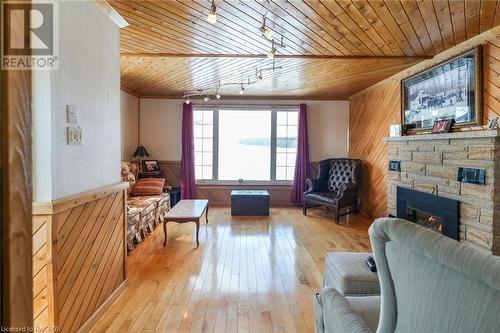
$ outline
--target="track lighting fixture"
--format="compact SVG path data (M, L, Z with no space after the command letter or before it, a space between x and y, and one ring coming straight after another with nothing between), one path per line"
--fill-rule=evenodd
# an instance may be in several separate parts
M212 24L215 24L217 21L216 6L214 0L212 0L212 3L210 8L209 13L207 17L207 21Z
M220 99L221 97L221 95L217 93L216 96L215 94L216 99Z
M272 47L270 53L266 56L270 59L274 59L276 51L276 48L274 40L272 42Z
M216 99L220 99L221 97L221 95L219 93L219 88L217 88L215 94Z
M204 101L207 102L211 99L209 97L207 94L204 98Z
M244 93L244 91L245 89L243 84L241 84L241 88L239 92L240 95L243 95Z
M190 104L191 102L190 98L187 98L185 102L186 104Z
M266 24L266 17L265 15L263 19L262 26L260 27L260 31L262 34L262 36L269 40L272 40L273 32Z
M255 75L257 79L257 80L262 81L264 78L262 69L260 70L256 69L256 71Z

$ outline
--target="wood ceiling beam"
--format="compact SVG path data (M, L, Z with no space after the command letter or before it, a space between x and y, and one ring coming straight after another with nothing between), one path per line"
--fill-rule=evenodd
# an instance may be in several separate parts
M120 56L127 57L152 58L258 58L267 58L267 54L192 54L170 53L136 53L122 52ZM363 60L425 60L433 58L432 56L367 56L361 55L357 56L321 55L275 55L275 59L327 59L350 60L362 59Z

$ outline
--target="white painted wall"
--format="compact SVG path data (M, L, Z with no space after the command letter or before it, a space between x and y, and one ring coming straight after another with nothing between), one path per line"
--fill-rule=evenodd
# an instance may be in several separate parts
M152 158L169 161L178 161L181 157L181 125L183 100L163 99L140 99L140 141L148 150ZM316 161L331 157L348 157L348 101L307 101L308 109L309 138L310 146L310 161ZM259 101L233 100L227 100L220 103L237 104L281 104L289 104L298 105L298 101L263 100Z
M138 98L126 92L121 91L121 130L122 135L121 138L121 152L122 160L127 161L131 160L133 158L133 154L138 145L138 131L139 119Z
M90 1L59 1L59 69L50 72L50 78L46 77L34 81L34 109L36 113L34 126L35 136L35 180L34 196L36 201L49 201L111 184L120 180L121 139L120 108L119 28L109 20L107 16ZM77 108L79 126L83 128L83 145L67 145L67 128L66 107L69 103ZM48 153L50 157L50 167L42 167L40 157ZM50 115L50 127L45 123ZM49 94L50 100L46 98L45 94ZM51 186L51 192L46 187Z

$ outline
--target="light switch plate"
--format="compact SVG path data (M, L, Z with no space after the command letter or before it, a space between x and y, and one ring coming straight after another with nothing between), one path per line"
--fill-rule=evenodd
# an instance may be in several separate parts
M67 105L66 111L67 115L67 123L72 124L76 124L78 123L77 110L75 105Z
M82 144L82 140L83 132L81 127L75 126L77 127L70 126L68 127L67 128L67 144L70 145L80 145Z

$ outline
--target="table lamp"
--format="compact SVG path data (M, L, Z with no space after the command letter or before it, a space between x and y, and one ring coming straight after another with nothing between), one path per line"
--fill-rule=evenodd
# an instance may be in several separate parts
M148 157L150 156L147 150L143 145L139 145L136 149L133 155L133 157L139 157L139 168L142 172L142 158L144 157Z

